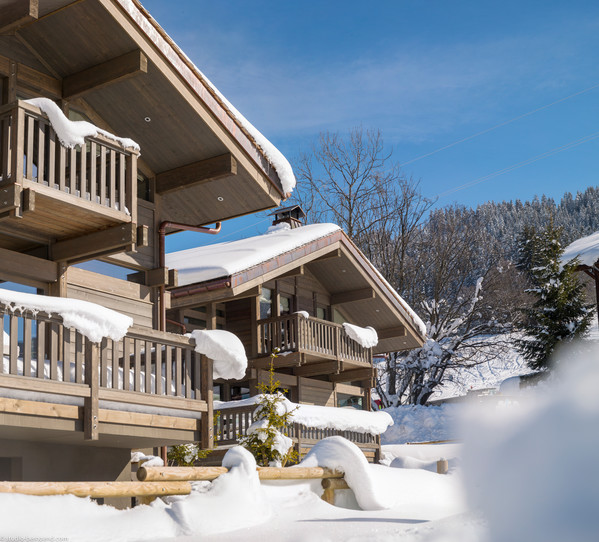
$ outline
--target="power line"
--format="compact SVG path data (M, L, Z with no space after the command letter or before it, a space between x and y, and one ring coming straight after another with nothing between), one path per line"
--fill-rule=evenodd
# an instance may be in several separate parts
M590 91L599 87L599 83L590 87L535 109L494 126L449 144L400 164L400 168L422 159L433 155L437 153L490 132L504 126L543 110L557 104Z
M599 138L599 131L570 142L518 163L508 166L507 167L471 181L450 189L438 194L436 197L442 197L470 187L508 172L514 171L519 168L547 157L551 156L568 149L573 148L594 139Z

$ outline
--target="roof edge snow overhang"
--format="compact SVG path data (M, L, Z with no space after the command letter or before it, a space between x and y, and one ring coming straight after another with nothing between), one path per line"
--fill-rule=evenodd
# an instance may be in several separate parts
M252 136L226 105L202 75L197 68L143 6L138 0L108 0L117 4L128 16L146 37L151 41L161 54L199 98L231 136L240 145L250 158L269 180L283 199L287 197L282 188L282 184L278 174Z

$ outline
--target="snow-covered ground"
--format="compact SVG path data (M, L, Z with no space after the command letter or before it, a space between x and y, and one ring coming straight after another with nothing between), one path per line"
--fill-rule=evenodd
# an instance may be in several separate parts
M596 468L599 445L599 349L585 359L572 359L536 391L528 389L509 401L486 403L471 402L430 408L426 414L418 409L390 414L419 440L435 440L444 422L447 437L461 436L461 443L422 445L391 443L387 434L384 465L368 465L361 453L337 436L321 442L304 463L343 469L351 490L338 491L335 507L320 500L320 482L258 482L252 457L243 449L233 449L225 459L231 471L213 483L199 482L191 496L120 511L75 497L36 497L0 494L0 537L83 540L242 541L376 541L545 542L563 541L594 542L599 539L599 479ZM436 474L437 459L448 459L449 474Z

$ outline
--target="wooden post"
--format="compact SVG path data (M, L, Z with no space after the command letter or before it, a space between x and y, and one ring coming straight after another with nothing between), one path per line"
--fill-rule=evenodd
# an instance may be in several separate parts
M84 405L84 438L87 440L98 440L99 436L98 420L99 410L99 376L98 374L100 354L99 345L86 339L85 362L85 379L90 391L90 396L85 398Z
M334 493L336 489L350 489L346 482L344 478L329 478L327 479L323 479L322 482L323 491L322 500L334 506L335 498L335 493Z
M13 115L11 123L11 141L10 143L12 156L10 157L11 161L10 173L11 175L11 182L19 184L22 184L23 172L24 145L25 141L24 134L25 118L25 114L24 110L20 108L13 109Z
M214 426L213 383L213 361L205 356L202 356L200 363L201 379L201 399L205 401L207 405L207 411L202 413L201 426L201 440L200 444L202 449L212 449L214 446Z
M437 473L440 474L447 474L448 470L448 462L446 459L442 458L437 461Z
M255 296L250 298L251 308L250 320L251 330L251 357L256 358L259 352L260 338L260 330L258 325L258 321L260 318L260 307L259 296Z

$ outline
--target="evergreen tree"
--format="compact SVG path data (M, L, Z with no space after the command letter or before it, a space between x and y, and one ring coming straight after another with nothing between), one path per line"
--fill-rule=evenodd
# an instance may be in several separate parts
M576 274L576 260L562 267L560 260L563 251L560 241L561 229L555 227L551 219L544 231L538 233L532 228L527 229L519 239L519 266L528 277L532 287L526 290L536 298L532 307L521 309L525 317L520 328L527 336L516 344L532 369L538 370L547 369L550 356L558 344L569 342L584 335L590 326L593 315L593 306L585 304L584 289Z

